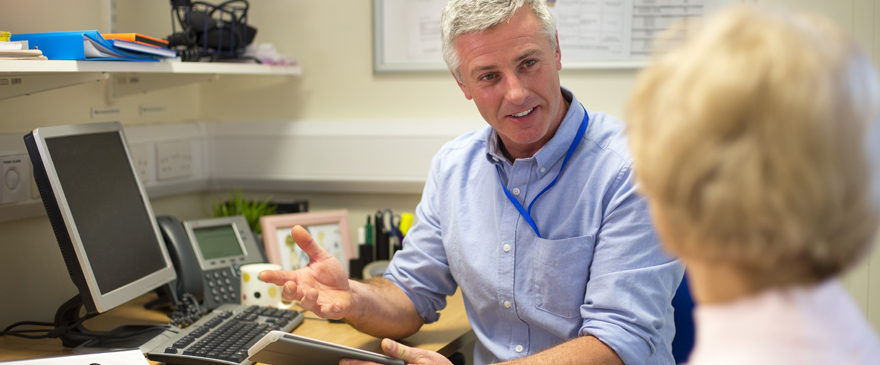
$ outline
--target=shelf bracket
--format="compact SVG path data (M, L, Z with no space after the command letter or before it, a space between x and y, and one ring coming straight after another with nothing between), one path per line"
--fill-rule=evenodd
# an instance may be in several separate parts
M110 76L106 73L91 72L87 73L49 73L27 74L8 74L0 75L0 100L26 95L90 82L99 82L105 80Z
M220 75L214 74L165 74L143 73L114 73L112 83L112 94L107 98L113 100L117 96L124 96L147 92L154 90L194 83L218 80Z

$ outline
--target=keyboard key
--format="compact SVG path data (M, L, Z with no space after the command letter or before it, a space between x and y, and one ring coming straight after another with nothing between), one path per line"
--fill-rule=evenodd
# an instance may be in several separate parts
M271 330L276 329L291 331L302 322L303 316L295 311L283 310L275 308L226 304L195 323L186 328L179 335L173 336L166 343L147 353L150 360L174 364L189 365L210 365L249 364L246 351Z

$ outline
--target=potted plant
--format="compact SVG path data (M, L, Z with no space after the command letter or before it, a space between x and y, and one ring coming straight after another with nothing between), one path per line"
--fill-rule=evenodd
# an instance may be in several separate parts
M212 208L211 217L218 217L240 215L244 216L247 221L250 228L256 234L261 235L260 217L267 215L271 215L275 213L277 206L271 203L271 198L261 201L248 200L240 190L236 188L230 192L227 200L222 202L212 203Z

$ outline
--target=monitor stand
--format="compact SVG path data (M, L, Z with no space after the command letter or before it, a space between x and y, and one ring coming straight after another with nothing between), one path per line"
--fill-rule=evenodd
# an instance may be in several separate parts
M77 354L103 352L137 349L144 353L151 351L171 337L170 335L164 334L171 326L143 325L123 325L101 334L111 336L125 336L125 338L97 338L86 342L74 348L73 353Z
M63 304L59 308L55 316L55 337L61 338L63 346L73 349L73 353L92 353L134 349L138 349L145 353L151 351L176 333L175 328L169 325L125 325L117 327L109 331L90 331L82 324L85 320L95 317L97 313L90 313L80 318L80 311L83 304L82 297L78 294Z

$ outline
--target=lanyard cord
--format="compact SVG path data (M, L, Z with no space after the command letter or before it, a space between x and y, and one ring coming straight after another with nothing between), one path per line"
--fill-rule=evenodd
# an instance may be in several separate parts
M536 225L530 214L531 209L536 200L552 187L556 184L564 168L574 151L578 146L585 132L587 126L589 122L589 116L585 108L585 115L574 139L567 152L562 164L559 172L552 182L539 193L532 201L529 205L528 210L522 205L506 187L503 183L502 178L500 164L495 165L501 185L507 197L513 204L522 216L531 227L539 238L542 238Z

